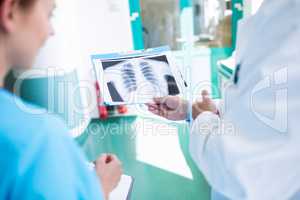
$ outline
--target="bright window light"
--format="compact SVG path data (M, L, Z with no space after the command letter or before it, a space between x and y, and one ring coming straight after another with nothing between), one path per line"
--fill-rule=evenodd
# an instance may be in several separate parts
M189 167L186 162L185 158L181 150L178 135L178 131L176 127L168 125L165 123L156 123L150 120L145 120L141 119L136 122L137 133L136 140L137 156L137 160L153 166L170 172L184 177L193 180L192 174Z

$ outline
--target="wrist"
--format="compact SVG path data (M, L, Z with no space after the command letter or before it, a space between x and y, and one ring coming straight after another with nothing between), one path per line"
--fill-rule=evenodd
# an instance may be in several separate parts
M192 103L188 101L185 101L185 118L187 121L191 121L192 119Z
M199 115L201 114L198 109L197 103L195 102L194 102L191 107L191 115L193 120L195 120L198 116Z
M104 197L105 200L109 200L109 196L110 192L109 193L107 189L106 191L106 189L102 187L102 189Z
M103 185L106 183L107 183L107 182L100 178L100 180L102 192L103 195L105 200L109 200L109 196L110 192L108 188L107 189L107 185Z

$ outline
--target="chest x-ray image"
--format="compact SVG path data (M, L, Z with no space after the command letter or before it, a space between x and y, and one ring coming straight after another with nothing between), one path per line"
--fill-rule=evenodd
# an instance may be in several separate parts
M107 90L111 98L112 102L122 102L130 104L139 103L144 103L149 102L155 97L160 97L168 95L177 95L180 93L178 85L170 67L167 57L164 55L158 55L160 56L148 57L137 57L128 59L114 60L108 60L102 61L102 65L103 71L104 82L107 86Z

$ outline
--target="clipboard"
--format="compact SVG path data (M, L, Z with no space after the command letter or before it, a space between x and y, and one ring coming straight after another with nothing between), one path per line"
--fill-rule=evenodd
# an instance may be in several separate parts
M133 177L126 175L122 175L121 179L117 187L111 192L109 196L109 200L130 200L131 198L131 194L133 189L134 179Z
M123 174L121 177L120 181L116 188L111 192L109 196L109 200L130 200L131 198L131 194L133 189L134 179L132 176L130 176ZM90 162L86 162L87 166L91 171L94 170L95 166L94 163Z

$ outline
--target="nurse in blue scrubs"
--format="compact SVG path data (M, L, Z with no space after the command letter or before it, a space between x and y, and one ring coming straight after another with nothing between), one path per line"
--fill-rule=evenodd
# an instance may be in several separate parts
M55 6L54 0L0 0L0 199L32 200L37 199L54 199L58 200L87 199L96 200L108 199L109 194L119 182L122 173L120 161L113 155L103 155L96 161L95 170L90 170L86 164L86 161L81 151L67 134L67 129L61 121L51 116L46 115L33 115L27 113L17 106L21 100L2 89L3 85L3 80L8 71L12 69L25 69L33 63L34 58L38 51L45 41L53 32L50 22L52 12Z

